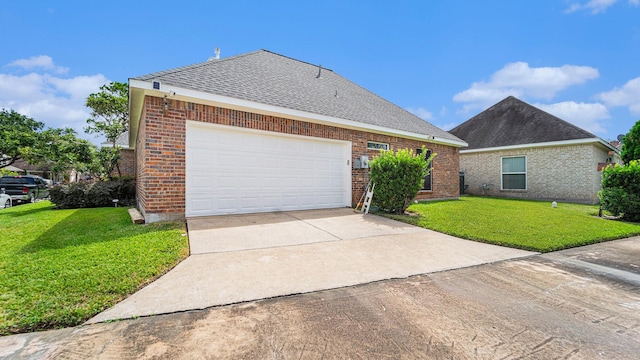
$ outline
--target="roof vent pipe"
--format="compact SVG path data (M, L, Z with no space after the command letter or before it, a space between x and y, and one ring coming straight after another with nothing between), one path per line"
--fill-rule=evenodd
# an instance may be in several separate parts
M321 75L322 67L320 64L318 67L318 73L316 77L317 78L321 78Z
M215 51L215 57L210 57L206 60L209 62L220 59L220 50L219 48L215 48L214 53Z

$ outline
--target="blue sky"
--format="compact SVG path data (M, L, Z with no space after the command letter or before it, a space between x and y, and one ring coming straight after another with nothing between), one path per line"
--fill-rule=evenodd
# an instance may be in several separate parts
M100 140L82 132L90 112L83 106L86 97L104 83L113 80L126 82L128 78L204 61L220 48L222 58L263 49L328 68L447 131L509 95L513 95L608 140L626 133L640 117L640 0L434 1L146 1L4 1L0 7L0 33L4 34L0 53L0 108L9 108L30 116L52 127L72 127L84 137L95 142Z

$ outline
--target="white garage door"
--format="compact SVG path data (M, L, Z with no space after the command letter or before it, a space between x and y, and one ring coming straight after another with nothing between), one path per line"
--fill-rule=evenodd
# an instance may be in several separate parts
M297 136L188 121L186 128L186 217L213 215L327 208L351 206L351 144L347 142Z

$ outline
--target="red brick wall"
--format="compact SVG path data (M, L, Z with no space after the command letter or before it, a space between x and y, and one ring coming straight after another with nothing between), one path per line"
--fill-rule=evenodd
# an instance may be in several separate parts
M185 151L186 121L183 110L177 109L164 110L164 100L160 98L146 97L136 145L137 171L137 192L139 207L148 222L184 218L185 200Z
M146 209L147 187L147 180L148 176L146 172L146 142L147 144L146 133L147 122L146 115L146 108L143 108L139 126L139 129L136 141L135 151L136 167L136 195L138 208L144 216Z
M183 217L185 209L185 138L186 120L190 120L269 131L347 141L352 142L352 155L354 160L365 154L371 158L379 153L374 150L367 150L367 141L372 141L388 143L392 149L408 148L416 149L424 145L438 154L433 160L433 191L421 192L417 199L456 198L459 194L459 153L458 148L354 130L284 118L174 100L168 100L169 109L164 111L164 99L146 96L136 146L137 176L139 207L149 222ZM354 169L352 179L352 201L354 205L360 198L368 180L367 169Z

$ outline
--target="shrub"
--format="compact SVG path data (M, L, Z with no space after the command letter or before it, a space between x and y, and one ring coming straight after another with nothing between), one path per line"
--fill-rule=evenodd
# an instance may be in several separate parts
M121 179L109 181L85 182L79 182L61 185L55 187L50 190L51 202L55 204L57 209L89 208L114 206L112 199L119 199L118 205L129 206L135 204L135 180L128 178L121 178Z
M630 161L640 159L640 120L634 124L634 125L630 130L624 137L622 141L621 157L622 161L626 164L630 163Z
M384 211L399 214L403 214L412 201L423 186L424 178L428 173L427 167L436 153L426 160L422 154L414 154L413 150L405 149L401 149L396 152L388 151L381 151L379 156L372 159L370 163L370 176L372 181L376 184L373 199L373 203ZM423 147L423 154L426 154L426 149Z
M1 170L0 168L0 176L15 176L20 175L17 172L5 169L6 168L2 168Z
M606 210L617 216L621 215L624 220L636 222L640 222L640 161L633 160L624 166L609 166L602 171L602 188L598 193L600 200L602 209Z

